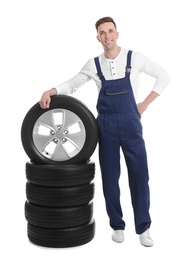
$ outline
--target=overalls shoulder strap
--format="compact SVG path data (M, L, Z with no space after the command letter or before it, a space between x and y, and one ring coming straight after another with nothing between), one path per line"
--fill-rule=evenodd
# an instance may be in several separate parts
M127 56L127 64L125 70L125 76L128 77L130 76L131 68L132 68L131 65L131 60L132 52L133 51L129 50Z
M99 61L99 57L95 57L97 58L94 58L96 67L97 69L97 74L102 82L103 81L105 80L103 73L102 73Z

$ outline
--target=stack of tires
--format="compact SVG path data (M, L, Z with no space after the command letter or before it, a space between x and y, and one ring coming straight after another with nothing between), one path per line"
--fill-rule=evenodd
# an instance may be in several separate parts
M95 222L93 214L94 183L93 181L95 174L95 163L90 159L96 147L98 139L98 132L96 120L91 112L83 103L76 99L65 95L53 96L51 100L50 108L45 110L40 108L39 103L35 104L28 112L25 117L22 124L21 133L22 144L25 151L30 159L30 162L26 162L26 176L27 180L26 187L25 217L27 221L27 229L28 237L33 243L41 246L58 248L71 247L82 245L91 241L95 234Z

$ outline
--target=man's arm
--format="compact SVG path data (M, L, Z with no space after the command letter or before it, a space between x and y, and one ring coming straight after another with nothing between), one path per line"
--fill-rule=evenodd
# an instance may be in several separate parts
M49 108L51 100L50 96L62 94L65 95L69 95L73 93L80 87L90 80L91 78L89 75L92 70L92 64L91 60L93 59L90 59L84 66L79 73L69 80L57 86L56 87L44 92L39 102L40 106L44 109Z
M141 114L146 110L150 103L151 103L160 95L156 92L154 91L150 91L152 92L147 96L143 102L137 104L137 107L140 114Z

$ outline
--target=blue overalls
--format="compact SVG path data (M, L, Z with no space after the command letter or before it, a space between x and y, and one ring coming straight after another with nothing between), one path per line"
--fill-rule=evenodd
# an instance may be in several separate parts
M120 147L122 149L128 171L129 186L130 188L132 204L134 212L134 216L136 233L140 234L147 230L150 226L151 222L149 211L150 202L148 180L149 180L148 171L146 151L145 145L142 134L142 127L140 119L141 117L137 109L136 103L130 81L131 63L131 59L132 51L128 51L127 58L127 65L125 69L125 77L117 80L105 80L105 79L102 73L98 57L95 58L95 62L98 75L103 83L99 94L97 106L98 113L99 141L99 154L101 173L102 173L103 189L106 204L106 208L110 221L110 226L115 230L125 230L125 223L122 219L123 215L120 203L120 190L119 186L120 168Z

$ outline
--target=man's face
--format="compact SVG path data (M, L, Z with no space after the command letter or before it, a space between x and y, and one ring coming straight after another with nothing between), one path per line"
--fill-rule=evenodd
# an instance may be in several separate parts
M102 44L104 49L106 50L110 50L114 48L116 46L116 42L118 38L119 34L116 29L113 23L111 22L106 22L98 26L98 33L97 37L98 41Z

